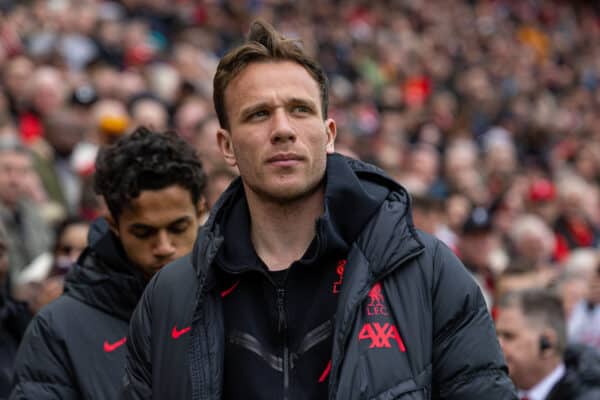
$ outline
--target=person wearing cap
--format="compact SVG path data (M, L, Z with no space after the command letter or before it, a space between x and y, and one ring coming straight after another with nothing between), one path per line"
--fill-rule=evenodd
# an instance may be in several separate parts
M496 237L494 231L491 213L484 207L477 206L472 208L467 217L464 223L457 243L456 250L457 254L466 267L472 274L482 291L488 307L491 307L491 301L494 289L494 282L492 266L492 255L497 245Z
M558 213L558 209L556 187L551 180L544 178L535 178L529 185L527 189L525 203L528 212L538 215L550 226L554 226Z

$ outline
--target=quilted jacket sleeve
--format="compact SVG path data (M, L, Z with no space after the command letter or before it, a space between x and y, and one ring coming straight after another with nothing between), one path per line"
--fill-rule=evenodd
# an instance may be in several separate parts
M147 287L131 318L127 343L127 358L126 369L122 389L120 395L120 400L127 400L148 399L152 398L151 338L151 317L152 293L153 283L157 281L154 279Z
M469 400L484 399L488 400L517 399L514 387L508 376L504 358L495 333L495 328L479 288L470 274L459 260L445 245L437 243L434 258L433 307L433 327L434 331L433 354L434 398L450 400Z
M15 378L12 392L10 396L11 400L25 399L46 400L68 400L81 398L77 388L72 385L74 381L63 339L57 337L43 314L38 314L31 322L21 343L15 363Z

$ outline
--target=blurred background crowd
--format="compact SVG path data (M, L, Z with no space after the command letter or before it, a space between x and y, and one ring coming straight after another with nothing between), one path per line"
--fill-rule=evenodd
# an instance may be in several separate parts
M303 46L320 61L330 79L330 115L338 123L337 151L379 165L412 193L415 225L441 238L460 257L479 282L492 311L495 299L515 288L542 287L560 294L568 320L568 339L600 347L600 4L594 1L488 0L339 0L333 1L245 0L0 0L0 216L6 230L8 263L0 278L16 298L27 302L33 313L62 292L61 278L85 246L89 221L106 210L93 192L91 182L96 150L143 124L158 130L173 129L197 148L208 174L207 202L211 205L236 173L223 165L214 139L218 123L212 108L212 78L220 55L243 39L252 18L263 17L287 36L302 39Z

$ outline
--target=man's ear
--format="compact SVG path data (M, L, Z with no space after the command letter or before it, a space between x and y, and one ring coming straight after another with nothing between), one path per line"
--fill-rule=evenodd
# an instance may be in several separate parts
M558 338L556 333L553 329L545 328L542 332L540 336L540 353L544 356L547 354L554 354L558 352ZM552 350L549 353L548 350Z
M119 235L118 224L113 217L112 214L108 213L105 217L105 218L108 223L110 229L117 237L121 236Z
M335 140L337 133L337 129L335 121L330 118L325 121L325 126L327 137L326 151L330 154L335 152L334 145Z
M234 167L237 166L237 161L235 155L231 138L231 134L228 130L220 128L217 132L217 143L226 163L230 166Z

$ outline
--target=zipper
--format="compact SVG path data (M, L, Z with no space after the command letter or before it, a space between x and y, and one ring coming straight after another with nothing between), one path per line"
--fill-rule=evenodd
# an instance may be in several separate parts
M290 357L287 336L287 324L285 310L285 299L286 291L284 287L276 287L276 301L278 313L278 331L283 340L283 357L282 361L283 373L283 399L286 400L288 399L290 368Z

